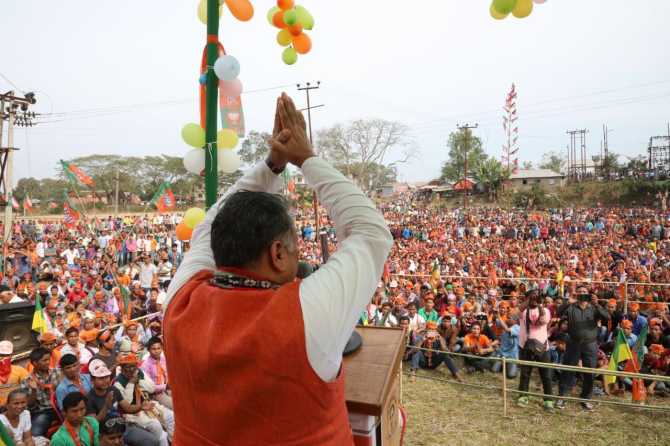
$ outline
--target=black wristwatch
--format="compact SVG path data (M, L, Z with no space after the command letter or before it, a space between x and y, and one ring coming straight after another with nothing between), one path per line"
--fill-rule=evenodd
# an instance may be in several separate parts
M265 161L265 162L267 166L274 174L278 175L284 172L286 166L280 167L274 164L271 159L269 155Z

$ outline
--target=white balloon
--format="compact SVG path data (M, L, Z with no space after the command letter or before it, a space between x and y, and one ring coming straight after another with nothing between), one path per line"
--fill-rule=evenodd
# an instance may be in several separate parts
M205 151L202 149L193 149L188 152L184 157L183 162L185 169L189 172L198 175L205 169Z
M237 78L240 72L240 65L238 61L235 57L228 55L223 55L217 59L214 65L214 70L218 78L222 80L231 81Z
M226 149L218 149L218 170L225 173L232 173L238 170L241 164L241 160L238 154L234 150Z

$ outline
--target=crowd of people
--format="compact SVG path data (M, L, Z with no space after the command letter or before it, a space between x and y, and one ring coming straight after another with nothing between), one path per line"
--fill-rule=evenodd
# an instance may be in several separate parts
M499 357L593 367L606 367L620 329L632 348L642 342L644 357L640 359L640 372L667 376L670 369L670 287L657 284L670 283L670 215L653 209L567 209L532 213L516 210L485 209L453 210L436 208L407 198L380 204L395 241L378 288L359 320L361 325L405 327L408 347L403 358L414 375L418 369L434 369L444 364L457 381L474 372L501 373ZM4 245L0 283L0 305L39 301L44 308L45 326L24 367L12 363L13 345L7 340L0 342L0 420L19 445L41 444L94 446L99 444L168 445L175 426L161 333L162 309L168 286L189 245L176 239L175 229L180 217L168 215L82 219L72 228L59 221L17 221L11 229L11 241ZM594 391L617 394L631 389L632 384L627 378L594 389L592 374L582 376L539 368L547 410L566 405L561 399L581 384L581 397L590 398ZM311 207L294 210L302 259L318 269L326 245L329 252L337 249L337 236L326 215L321 216L319 232L313 224ZM507 364L507 378L519 378L519 389L528 390L531 368ZM661 381L645 381L647 393L665 397L670 389ZM447 353L468 353L463 360ZM528 397L521 396L518 404L528 404Z

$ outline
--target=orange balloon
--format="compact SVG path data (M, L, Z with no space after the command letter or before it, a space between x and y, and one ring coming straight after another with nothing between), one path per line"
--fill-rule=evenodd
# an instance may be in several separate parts
M231 12L238 20L243 21L249 21L253 17L254 11L253 7L249 0L225 0L226 3Z
M277 2L277 6L282 10L286 10L290 9L294 7L294 0L278 0Z
M176 235L179 240L182 241L190 240L192 236L193 229L190 228L183 222L176 226Z
M296 24L288 27L289 32L294 36L298 36L302 33L303 29L303 27L301 24L297 23Z
M297 53L302 54L307 54L311 50L312 46L312 42L310 38L307 34L303 33L293 38L293 46Z
M273 22L274 26L275 26L282 29L287 28L287 26L283 20L283 16L284 12L280 10L275 13L273 17Z

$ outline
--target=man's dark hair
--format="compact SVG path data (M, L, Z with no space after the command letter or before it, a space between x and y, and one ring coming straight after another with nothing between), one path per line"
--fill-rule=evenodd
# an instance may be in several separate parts
M63 411L67 411L68 409L76 407L82 401L86 402L87 400L85 396L80 392L72 392L67 394L63 400L62 404L63 408Z
M212 224L211 235L211 246L217 267L246 267L258 260L262 254L274 241L292 231L293 223L284 200L279 196L264 192L240 191L227 198L219 210Z
M63 355L60 359L59 363L61 368L64 368L70 366L79 362L78 358L73 354L67 354Z
M69 327L65 332L66 337L70 335L72 333L79 333L79 329L75 327Z
M155 344L161 344L162 347L162 341L159 337L155 336L152 336L146 344L146 348L149 349Z
M403 321L405 321L410 322L410 318L408 316L402 315L404 316L400 316L398 320L399 323Z
M45 355L50 355L50 353L46 348L42 347L37 347L30 352L29 359L30 361L33 365L40 361Z

